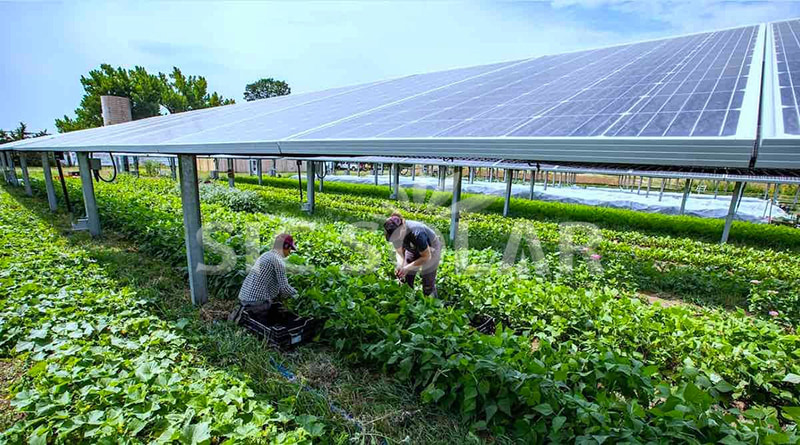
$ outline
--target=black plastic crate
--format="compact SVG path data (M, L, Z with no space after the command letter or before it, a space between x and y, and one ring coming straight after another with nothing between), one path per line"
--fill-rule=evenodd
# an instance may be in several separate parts
M324 324L324 320L304 318L280 308L273 309L264 317L255 317L244 310L241 317L240 322L245 328L266 339L269 343L282 349L287 349L311 341L321 330Z
M496 325L496 321L493 317L486 315L479 315L481 314L473 316L470 320L470 326L476 330L484 334L491 335L495 334Z

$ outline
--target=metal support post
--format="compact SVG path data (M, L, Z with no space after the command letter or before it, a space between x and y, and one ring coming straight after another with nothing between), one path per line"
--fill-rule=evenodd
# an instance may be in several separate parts
M721 241L722 245L728 241L730 229L738 206L738 202L740 201L743 190L743 182L736 182L734 188L729 207L728 213L726 217L724 228L722 235Z
M6 164L6 158L5 153L4 151L0 151L0 170L2 170L3 176L6 183L10 182Z
M413 182L415 181L416 173L416 165L412 165L411 168L411 181Z
M648 177L648 180L646 192L646 198L648 198L652 184L652 177Z
M545 171L544 174L544 179L543 183L544 187L544 190L547 190L548 186L549 178L549 172Z
M474 182L475 172L473 167L469 167L468 169L469 179L469 184L473 184Z
M170 157L168 161L169 163L170 173L172 181L173 180L177 180L177 172L176 159L172 157Z
M50 211L55 212L57 209L57 203L54 184L53 183L51 168L49 162L49 152L42 152L41 156L44 176L46 188L46 192L48 200Z
M272 161L272 165L269 173L271 177L273 177L277 176L277 162L274 158Z
M392 164L392 168L391 173L392 176L391 180L392 188L392 192L389 199L399 199L399 186L400 172L400 168L399 164Z
M797 187L797 189L793 200L792 209L793 210L796 208L798 201L800 198L800 184L798 184Z
M510 205L510 201L512 186L513 170L505 170L505 181L506 185L505 196L503 212L503 217L508 216Z
M140 176L139 165L139 158L138 156L134 156L133 158L134 172L135 176L139 177Z
M438 173L438 190L443 191L445 188L445 184L447 171L447 167L445 166L439 166Z
M659 196L659 202L663 201L662 200L664 191L667 181L666 179L662 179Z
M19 182L16 173L14 161L13 157L13 153L11 151L7 151L6 154L7 166L9 170L9 175L10 181L14 186L19 187Z
M780 187L781 185L778 183L776 183L774 192L773 197L770 202L768 221L769 222L771 223L771 218L773 206L776 204L778 199Z
M489 169L489 181L490 183L493 182L494 174L494 169L490 168Z
M685 209L688 198L690 193L692 180L690 179L686 179L685 185L684 192L680 208L679 214L682 215L685 213Z
M530 188L529 195L529 199L532 200L534 199L534 193L535 185L536 173L534 170L531 175Z
M718 196L720 185L722 181L718 180L714 182L716 183L715 184L714 198L715 200Z
M256 170L258 181L258 185L263 185L263 161L262 159L258 159L257 163Z
M86 221L89 232L93 237L97 237L101 234L98 210L94 192L92 172L90 168L89 154L86 152L78 152L78 161L84 201L86 214Z
M182 206L185 231L185 241L187 256L190 290L192 303L197 306L208 302L207 277L203 267L204 253L200 203L198 184L196 159L195 155L178 155Z
M304 210L310 214L313 214L314 210L315 202L315 163L310 161L306 162L307 184L307 201Z
M33 195L30 183L29 174L27 166L27 161L25 153L20 153L20 165L23 179L24 183L24 187L26 195L31 196Z
M130 168L128 156L122 156L122 171L128 173L130 172ZM69 158L68 154L67 153L67 158Z
M462 176L462 171L461 167L457 167L454 169L453 180L453 191L451 203L451 221L449 237L451 243L455 243L458 227L460 215L459 214L459 204L461 200Z
M641 190L643 183L643 176L640 176L637 190L637 195L640 195Z
M373 168L374 178L374 185L376 185L377 186L379 182L378 171L378 164L376 163Z
M765 200L766 200L769 194L769 192L771 185L772 184L768 183L766 184L766 188L762 199Z
M235 186L234 162L232 158L228 158L227 161L227 175L229 188L234 188Z

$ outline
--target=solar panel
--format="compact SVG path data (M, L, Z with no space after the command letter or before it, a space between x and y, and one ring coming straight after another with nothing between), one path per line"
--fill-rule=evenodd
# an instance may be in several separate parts
M781 112L780 116L785 134L800 135L800 19L772 24L772 28L777 66L777 73Z
M741 107L747 88L759 26L750 26L728 30L534 59L466 81L438 91L436 95L424 95L380 109L380 113L367 113L338 124L306 132L298 137L302 139L338 138L475 137L630 136L733 136L737 134Z

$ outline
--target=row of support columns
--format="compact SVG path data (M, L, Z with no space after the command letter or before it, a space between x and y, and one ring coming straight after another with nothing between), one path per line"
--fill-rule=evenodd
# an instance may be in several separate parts
M181 191L188 268L192 302L197 305L205 303L208 299L207 279L203 267L203 244L196 156L192 155L179 155L177 167ZM78 153L78 161L84 201L86 209L86 225L93 237L101 234L97 203L95 199L89 153ZM453 196L451 207L450 242L455 241L460 219L459 203L461 199L462 183L462 168L455 167L453 173ZM725 243L728 239L732 223L745 186L744 182L736 182L734 188L722 236L721 242ZM48 201L51 210L55 211L57 207L54 183L50 169L49 153L41 153ZM306 209L311 213L314 209L316 165L310 161L307 165L307 198ZM505 176L506 189L503 213L505 217L509 214L512 187L515 170L507 170ZM8 182L12 183L11 171L14 161L9 152L1 152L0 162ZM399 180L400 166L392 163L390 181L394 199L399 195ZM26 160L22 156L20 162L24 183L29 184L29 179ZM691 189L691 179L686 179L681 214L685 209L685 204ZM530 192L529 197L533 199L536 176L535 171L531 176ZM543 181L546 187L551 175L545 171ZM470 168L470 180L474 179L474 170ZM565 176L562 180L573 181L574 177ZM800 196L799 190L795 197L795 204ZM661 194L666 182L662 181ZM647 194L651 185L648 179ZM261 169L259 160L259 178ZM643 184L640 178L639 187ZM552 180L555 183L555 173Z

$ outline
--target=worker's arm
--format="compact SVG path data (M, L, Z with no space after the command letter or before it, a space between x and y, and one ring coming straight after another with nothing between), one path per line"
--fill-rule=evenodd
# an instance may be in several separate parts
M405 249L401 246L395 248L396 252L396 272L399 272L405 265Z
M288 279L285 272L285 266L281 265L275 268L276 272L276 277L279 287L279 295L282 297L288 297L297 295L297 291L289 284Z
M432 255L431 249L432 248L428 247L420 253L420 257L414 261L403 266L398 273L398 277L402 278L410 272L418 270L422 267L431 259Z

